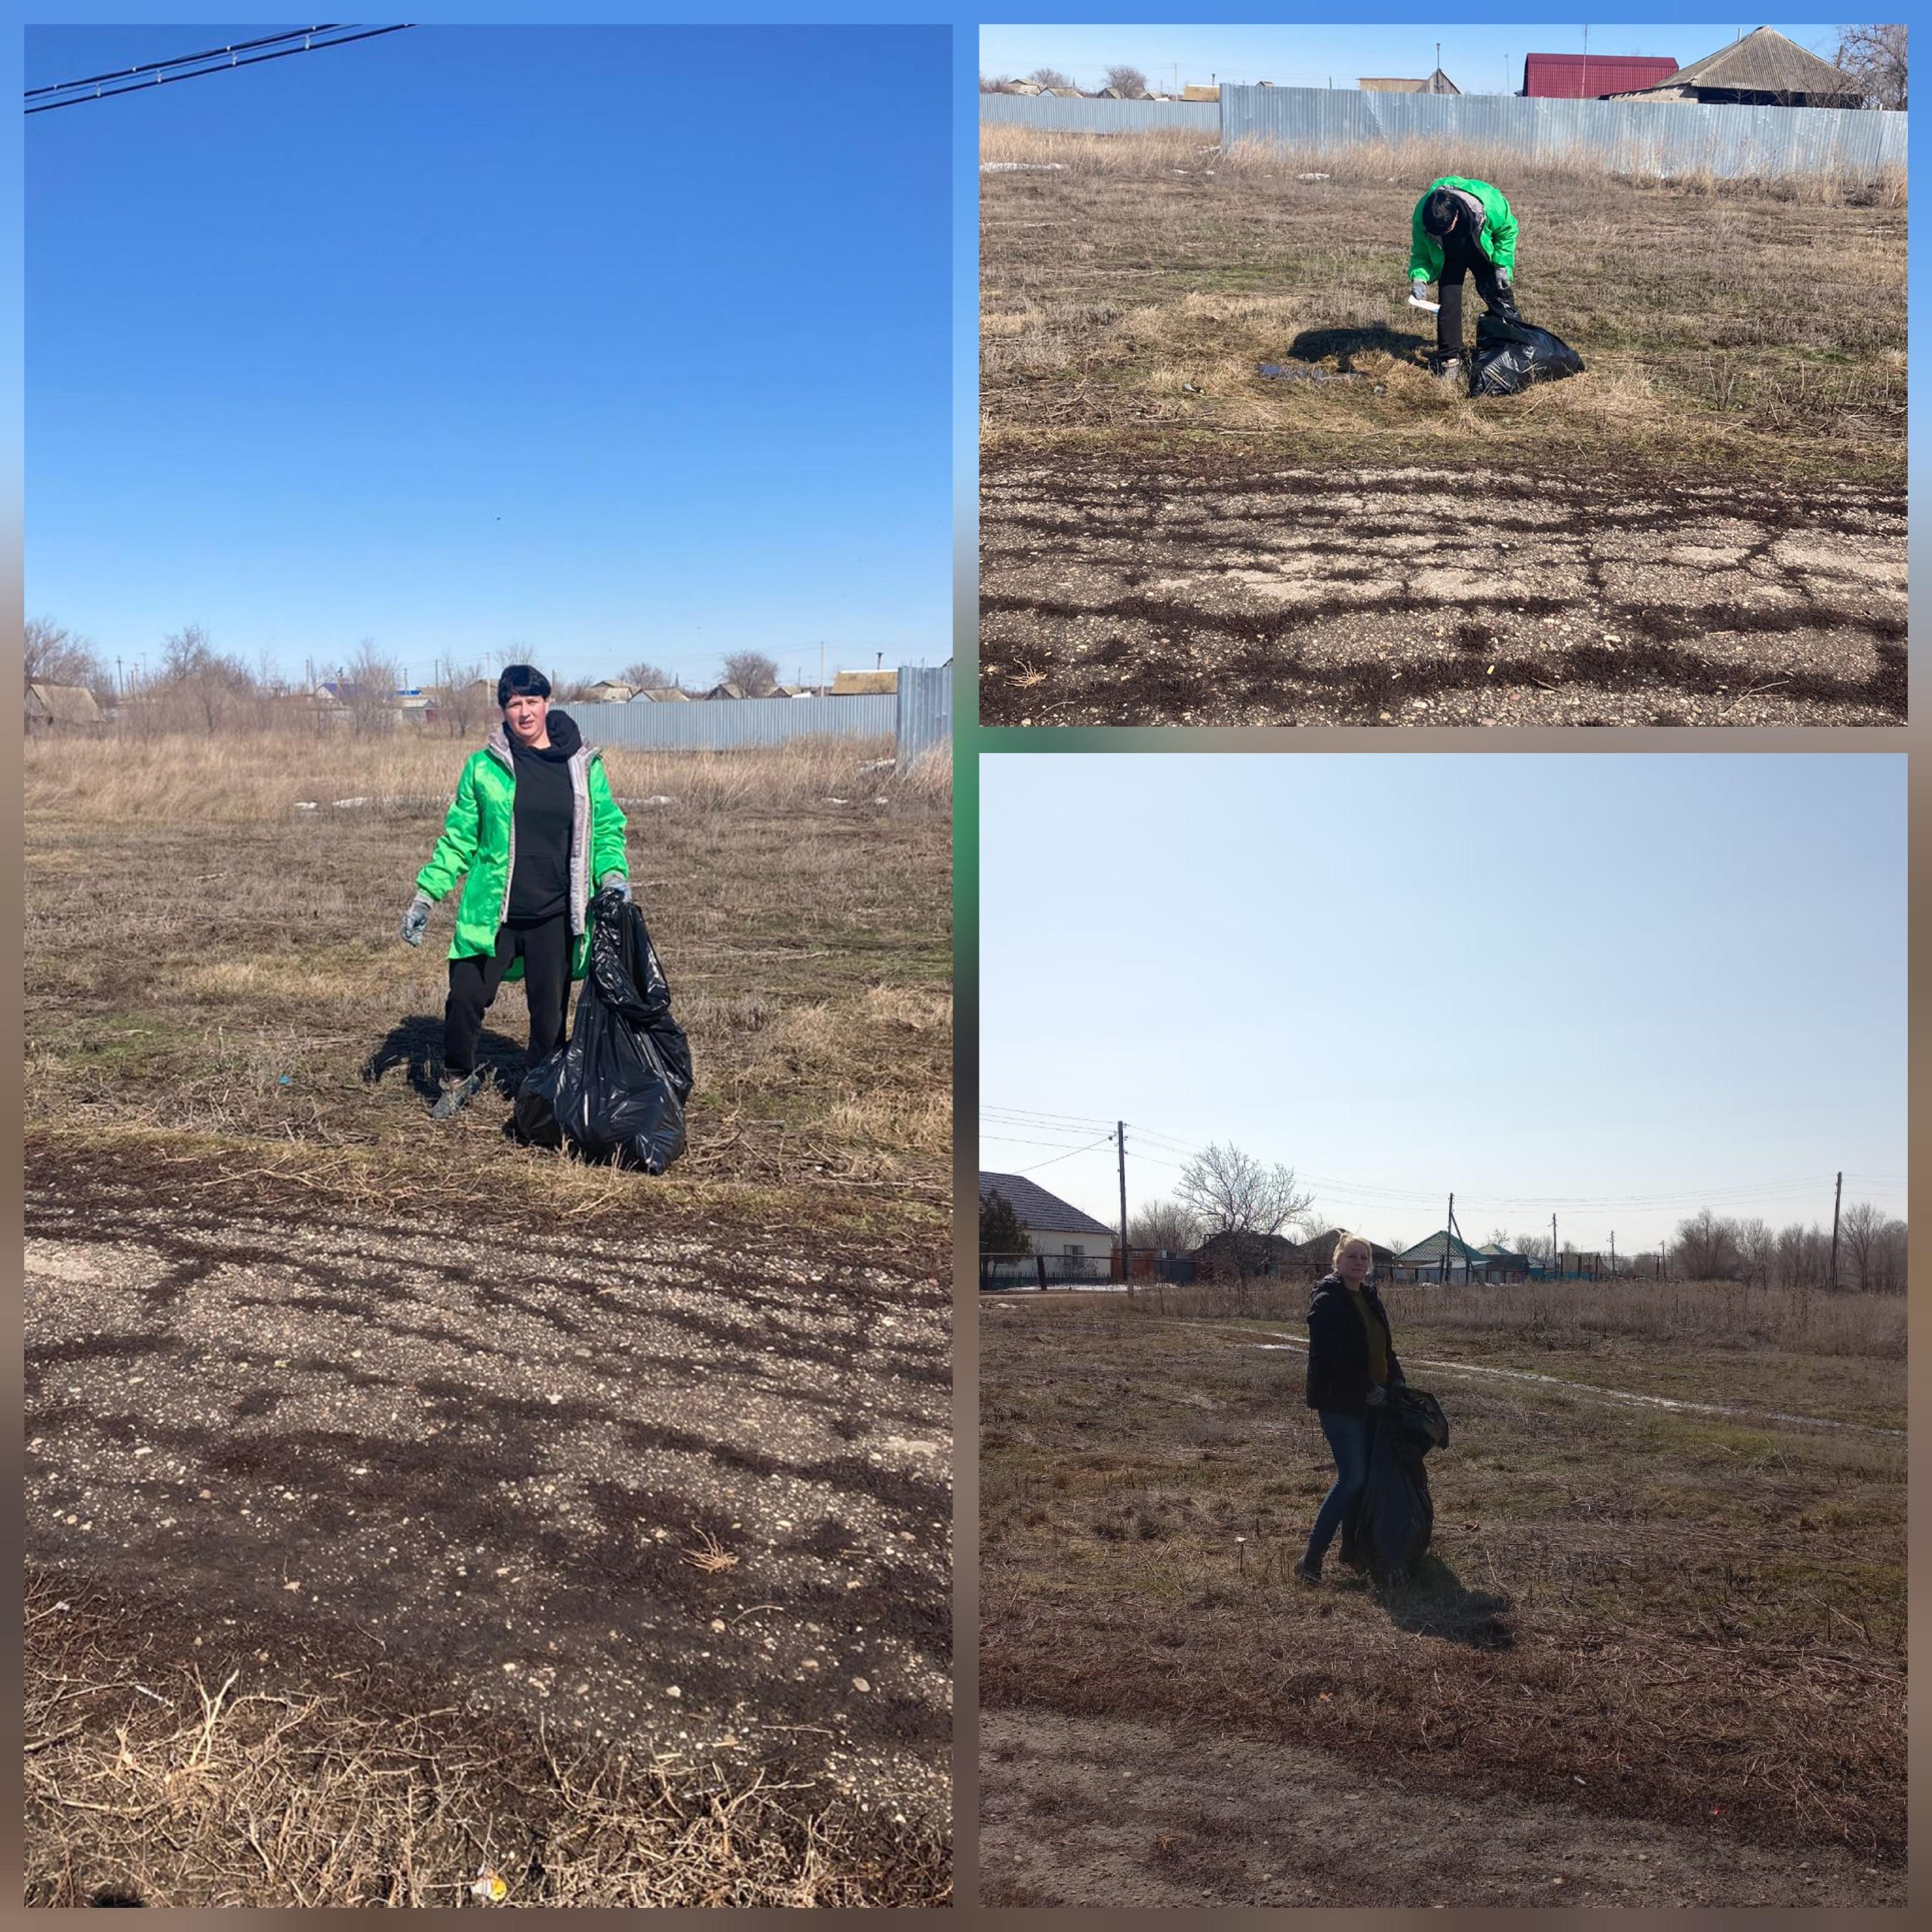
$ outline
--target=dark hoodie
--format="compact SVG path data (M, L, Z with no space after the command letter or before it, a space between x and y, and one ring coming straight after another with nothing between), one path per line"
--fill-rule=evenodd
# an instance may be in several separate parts
M514 814L515 859L507 917L512 924L533 924L566 915L570 907L570 857L575 802L568 761L582 745L580 730L568 713L553 709L546 715L550 745L542 749L524 746L510 735L515 776Z
M1306 1401L1309 1407L1359 1416L1366 1414L1371 1380L1368 1337L1347 1287L1339 1275L1332 1274L1318 1281L1312 1291L1308 1317L1309 1346ZM1391 1385L1404 1380L1386 1311L1371 1281L1364 1281L1360 1291L1372 1319L1380 1323L1388 1346L1388 1376Z

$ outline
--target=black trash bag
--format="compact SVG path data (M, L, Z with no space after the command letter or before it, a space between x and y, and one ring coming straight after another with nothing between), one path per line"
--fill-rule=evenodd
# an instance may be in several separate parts
M1518 321L1511 322L1487 310L1478 319L1470 389L1472 395L1503 395L1517 393L1534 383L1560 379L1583 371L1584 364L1576 352L1550 332Z
M527 1144L552 1149L566 1146L583 1159L662 1174L681 1154L685 1145L684 1103L693 1087L693 1067L687 1036L671 1013L667 985L638 908L608 889L592 900L586 974L570 1037L564 1045L528 1069L515 1097L512 1119L517 1137Z
M1438 1401L1428 1393L1398 1383L1390 1388L1386 1401L1376 1414L1365 1489L1343 1524L1340 1554L1345 1564L1369 1571L1378 1585L1386 1587L1405 1581L1427 1549L1432 1534L1433 1509L1423 1459L1430 1447L1447 1447L1449 1426Z

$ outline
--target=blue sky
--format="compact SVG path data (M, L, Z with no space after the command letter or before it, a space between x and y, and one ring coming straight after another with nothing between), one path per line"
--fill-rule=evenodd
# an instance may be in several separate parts
M1023 75L1044 65L1068 73L1083 88L1098 88L1109 65L1137 66L1155 88L1211 80L1353 88L1363 75L1422 77L1431 71L1439 41L1444 70L1464 93L1518 92L1527 52L1583 52L1582 23L1484 25L1420 22L1402 25L1324 26L1146 25L983 25L980 31L980 70L986 75ZM1668 56L1685 65L1766 22L1752 20L1740 25L1590 24L1589 51ZM1836 26L1773 23L1782 33L1828 57L1837 43Z
M950 48L944 29L418 28L405 33L27 120L27 603L133 666L185 623L205 624L217 648L294 675L350 657L365 636L422 679L439 657L495 660L512 648L568 675L605 674L641 657L696 679L746 646L815 678L822 639L829 667L944 660L950 641ZM35 29L27 46L26 86L189 52L267 27Z
M1546 1229L1555 1204L1563 1239L1638 1252L1700 1206L1781 1223L1829 1217L1833 1173L1846 1170L1846 1196L1905 1211L1906 761L1900 755L1762 754L987 756L981 768L981 1095L983 1106L1069 1119L982 1125L981 1168L1020 1171L1111 1224L1118 1218L1112 1147L1067 1155L1128 1119L1130 1204L1170 1190L1187 1146L1228 1140L1310 1177L1323 1217L1411 1241L1440 1227L1450 1189L1466 1235Z

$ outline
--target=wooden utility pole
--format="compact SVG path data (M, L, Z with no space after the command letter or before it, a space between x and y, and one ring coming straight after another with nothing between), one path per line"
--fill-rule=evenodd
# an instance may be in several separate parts
M1610 1274L1614 1281L1617 1272L1614 1230L1610 1235Z
M1131 1292L1131 1258L1128 1241L1127 1200L1124 1168L1124 1121L1117 1121L1117 1138L1118 1168L1120 1232L1123 1281Z
M1444 1247L1442 1277L1442 1284L1447 1286L1450 1278L1449 1272L1451 1256L1451 1232L1454 1224L1454 1191L1449 1195L1444 1232Z
M1560 1260L1557 1242L1557 1216L1552 1212L1552 1267L1558 1278L1561 1279Z
M1841 1170L1837 1175L1835 1189L1834 1218L1828 1286L1835 1293L1838 1287L1838 1260L1842 1183Z

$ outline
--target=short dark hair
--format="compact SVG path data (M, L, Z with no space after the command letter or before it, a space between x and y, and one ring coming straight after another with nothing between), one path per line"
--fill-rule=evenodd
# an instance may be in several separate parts
M1424 203L1421 221L1425 232L1438 238L1447 234L1454 225L1459 212L1459 202L1455 195L1451 190L1439 189L1430 193Z
M521 663L508 666L500 674L497 687L497 699L500 709L506 707L512 695L528 695L548 700L552 691L549 679L534 666Z

